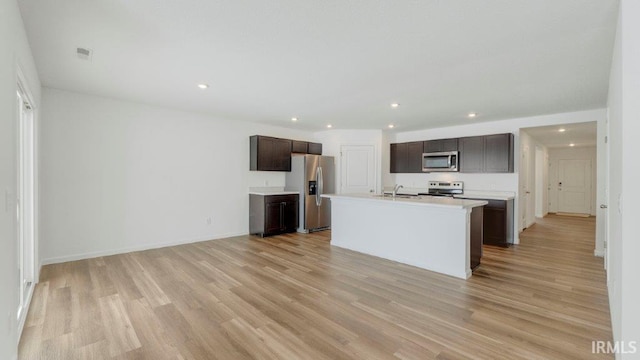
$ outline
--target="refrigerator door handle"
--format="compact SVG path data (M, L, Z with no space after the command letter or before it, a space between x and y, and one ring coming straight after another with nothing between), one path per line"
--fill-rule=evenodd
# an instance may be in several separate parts
M316 181L317 185L316 198L316 204L317 206L321 206L322 202L322 200L321 196L323 192L323 184L322 167L319 166L316 171Z

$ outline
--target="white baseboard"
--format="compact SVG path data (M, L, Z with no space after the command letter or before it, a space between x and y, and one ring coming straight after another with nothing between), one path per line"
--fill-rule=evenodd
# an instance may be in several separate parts
M594 252L594 256L599 257L604 257L605 253L604 250L595 249Z
M41 259L40 267L50 264L62 263L72 261L88 259L97 257L114 255L126 253L167 247L186 244L226 238L230 237L248 235L247 231L240 233L234 233L220 234L209 236L185 239L181 239L173 241L158 243L138 245L115 249L104 250L92 252L82 253L44 259Z

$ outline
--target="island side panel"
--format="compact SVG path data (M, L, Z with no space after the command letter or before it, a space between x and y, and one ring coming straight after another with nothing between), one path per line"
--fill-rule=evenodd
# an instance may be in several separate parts
M470 214L470 266L471 270L475 270L479 266L481 262L482 253L483 235L483 220L484 206L479 206L473 208Z
M332 235L331 244L337 246L419 267L460 278L465 279L471 275L469 264L469 229L468 214L470 209L451 207L414 206L392 201L364 201L355 199L332 197Z

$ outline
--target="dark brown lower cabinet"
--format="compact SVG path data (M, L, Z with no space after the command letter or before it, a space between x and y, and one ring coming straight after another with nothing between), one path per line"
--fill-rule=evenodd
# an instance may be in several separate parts
M470 223L470 266L471 270L475 270L480 264L482 255L483 235L483 220L484 206L480 206L472 208Z
M507 247L513 244L514 237L513 235L514 215L513 211L514 205L514 200L498 200L473 198L473 200L481 200L489 202L483 207L482 224L482 244L489 245L495 245ZM474 231L472 226L471 232Z
M514 200L485 200L490 203L484 207L484 244L502 246L507 247L513 244L513 206Z
M250 194L250 215L249 219L250 233L265 236L279 234L289 232L295 232L298 226L298 215L299 195L295 194L279 195L264 195Z

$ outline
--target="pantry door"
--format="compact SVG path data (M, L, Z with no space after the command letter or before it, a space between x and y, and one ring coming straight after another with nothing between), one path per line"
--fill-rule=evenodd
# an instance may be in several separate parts
M341 145L341 184L340 189L341 193L374 193L376 188L376 178L375 149L375 145Z

